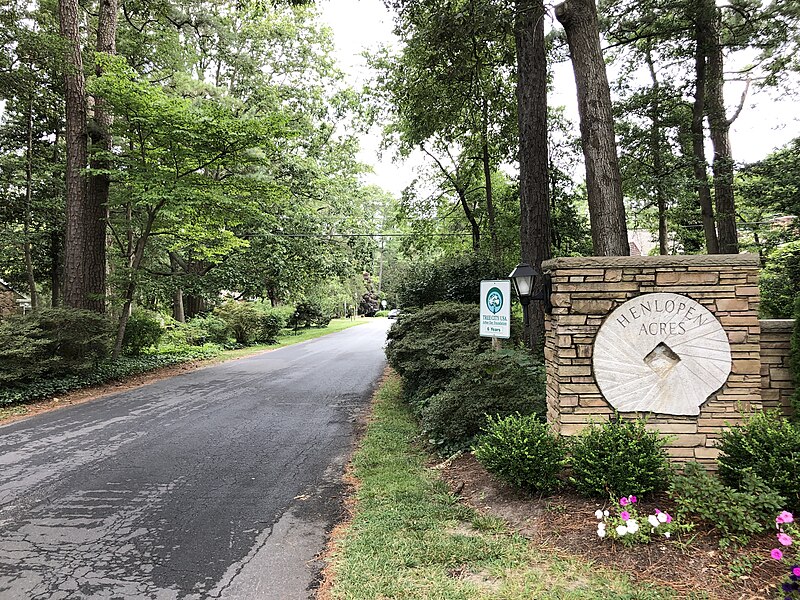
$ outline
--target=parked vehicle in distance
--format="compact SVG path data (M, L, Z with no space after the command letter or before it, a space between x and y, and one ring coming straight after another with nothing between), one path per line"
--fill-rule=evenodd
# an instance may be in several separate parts
M401 314L401 310L399 309L393 309L391 310L390 310L387 316L387 318L392 319L396 319Z

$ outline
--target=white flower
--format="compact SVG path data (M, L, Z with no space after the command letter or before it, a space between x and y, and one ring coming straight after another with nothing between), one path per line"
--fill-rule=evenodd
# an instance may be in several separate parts
M594 513L597 519L600 520L603 518L603 511L599 509Z
M667 519L667 514L663 512L659 512L657 515L657 520L662 523L666 523Z
M602 539L603 538L606 536L606 532L605 528L598 528L597 533L598 537Z
M603 516L605 517L609 517L610 514L608 510L604 510L606 511L603 511Z
M665 532L664 534L665 538L670 538L671 534L670 532Z
M655 528L659 526L660 522L657 517L656 515L650 515L648 518L648 522Z
M605 530L606 526L605 522L601 522L599 523L598 524L598 529L602 529Z
M631 519L627 522L627 529L630 534L634 534L639 531L639 526L638 524L635 520Z
M619 537L621 537L627 534L628 533L628 529L626 525L620 525L616 527L616 532Z

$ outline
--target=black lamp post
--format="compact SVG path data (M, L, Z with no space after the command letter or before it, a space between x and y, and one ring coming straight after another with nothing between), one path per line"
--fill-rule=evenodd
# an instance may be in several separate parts
M528 326L528 306L530 302L535 283L539 275L539 273L527 263L523 262L517 265L509 275L513 282L523 310L524 325Z

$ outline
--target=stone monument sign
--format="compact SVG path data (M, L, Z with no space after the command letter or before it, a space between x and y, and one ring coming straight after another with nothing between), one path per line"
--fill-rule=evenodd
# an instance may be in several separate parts
M676 415L698 415L702 404L726 382L731 370L731 352L727 335L717 318L706 308L693 299L674 293L650 293L628 300L608 316L596 335L593 354L593 370L598 385L604 397L615 410L622 412L648 412Z
M611 419L646 418L646 426L666 436L666 450L675 461L697 460L715 469L718 452L717 442L724 429L762 408L762 352L785 352L784 348L761 347L758 286L759 257L754 255L711 255L703 256L560 257L543 263L543 269L552 277L552 312L546 320L547 417L554 430L564 436L576 435L589 424ZM770 392L778 403L785 377L777 361L769 373ZM781 360L779 356L765 355L769 359Z

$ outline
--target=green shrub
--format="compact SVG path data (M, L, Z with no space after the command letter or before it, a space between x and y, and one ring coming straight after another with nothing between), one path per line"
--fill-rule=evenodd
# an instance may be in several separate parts
M290 322L294 314L296 309L294 305L282 305L280 306L270 307L271 311L280 316L284 324L283 327L289 327Z
M504 350L497 352L490 350L481 354L466 357L457 374L447 383L442 391L428 398L421 412L421 425L430 440L444 451L451 451L468 445L484 426L488 415L503 417L517 413L524 415L533 414L543 417L546 413L544 367L534 362L527 351Z
M260 312L253 303L233 301L229 301L214 310L214 315L223 320L239 345L247 345L252 343L256 336L259 328Z
M286 326L285 311L274 309L267 304L251 302L244 302L230 301L215 310L215 315L224 321L238 344L245 345L256 343L274 343L281 329Z
M289 326L295 329L302 327L307 328L313 326L324 327L328 325L332 317L331 313L325 310L320 302L313 300L304 300L296 305L295 310L289 321Z
M403 379L405 396L418 416L427 403L428 398L444 390L447 384L460 372L464 365L472 362L475 356L489 349L491 344L488 338L482 338L477 335L479 306L457 303L437 303L418 310L404 312L403 317L394 323L388 334L386 353L389 363Z
M723 433L720 439L720 448L722 453L718 459L720 475L725 482L738 489L743 489L745 473L753 473L762 478L767 485L786 498L789 510L800 510L800 425L792 423L775 412L759 412L752 415L742 426L734 427Z
M510 270L501 265L489 256L477 256L473 253L463 255L442 257L429 261L420 261L403 273L397 284L397 297L399 304L405 307L421 307L440 302L479 303L480 281L486 279L495 279L505 276Z
M286 324L284 317L279 313L272 310L270 307L259 306L259 315L257 328L253 338L254 342L271 344L276 342L277 336Z
M94 364L108 356L111 344L111 325L105 316L89 311L66 308L54 308L35 311L23 316L14 316L0 322L0 384L7 385L47 377L78 373L91 369Z
M377 317L387 317L390 311L388 310L380 310L376 312L374 316Z
M144 349L152 347L157 347L165 331L163 319L159 314L152 311L136 308L132 313L127 322L123 339L123 353L127 355L139 355Z
M759 278L761 293L761 299L760 308L762 316L766 318L791 318L794 311L797 292L800 287L800 240L794 240L776 248L768 255L765 267L762 271Z
M700 464L693 462L685 464L683 474L674 474L668 491L676 504L679 520L685 521L687 516L697 518L717 529L722 536L721 545L726 546L731 543L739 545L746 544L751 536L768 530L774 527L774 515L778 513L784 505L785 499L769 487L763 480L753 473L747 472L743 474L741 491L724 484L718 477L708 474Z
M185 335L185 339L188 344L194 346L201 346L210 343L221 345L227 344L230 339L231 333L225 320L213 314L202 316L196 316L185 323L181 328Z
M791 404L793 413L792 417L796 423L800 423L800 297L798 297L795 302L794 318L795 320L793 332L791 340L790 361L790 367L794 384L794 391L791 400Z
M628 421L613 420L600 425L593 424L583 430L572 442L569 463L572 468L570 480L581 494L591 497L619 497L631 494L642 496L651 492L663 491L668 484L669 465L667 456L663 449L666 442L657 432L648 431L642 420Z
M220 353L217 347L187 348L167 354L148 354L132 357L121 356L116 362L106 361L95 364L90 370L77 374L65 375L49 378L42 377L33 381L20 383L13 386L0 386L0 405L17 404L33 401L116 380L155 369L185 362L211 358Z
M474 448L476 458L491 472L517 486L526 489L544 493L555 491L560 485L559 475L566 459L564 445L559 437L553 434L548 424L542 422L534 415L516 415L503 417L489 417L486 423L485 432L478 438Z

